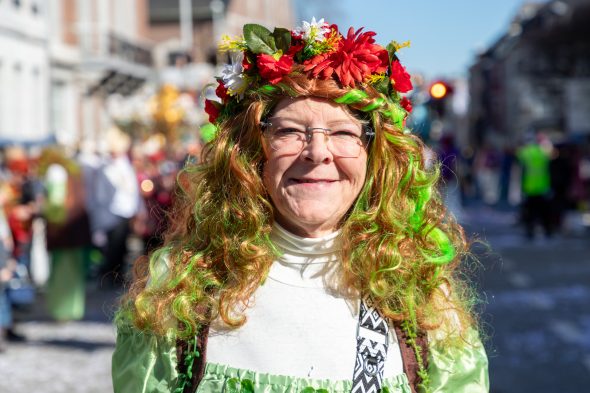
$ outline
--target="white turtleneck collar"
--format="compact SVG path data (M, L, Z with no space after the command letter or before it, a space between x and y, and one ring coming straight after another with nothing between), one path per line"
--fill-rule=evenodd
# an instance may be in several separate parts
M271 234L271 239L282 255L273 263L268 278L286 285L311 288L326 288L327 278L333 279L340 257L340 248L339 231L317 238L304 238L291 233L275 222Z
M336 231L323 237L313 238L307 238L298 236L290 232L275 222L272 229L271 238L280 251L286 254L291 254L314 259L333 255L340 251L340 245L338 238L340 231Z

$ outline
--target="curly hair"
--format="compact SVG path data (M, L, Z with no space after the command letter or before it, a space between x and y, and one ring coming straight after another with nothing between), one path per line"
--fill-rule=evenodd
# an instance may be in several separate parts
M350 91L333 80L309 79L302 73L293 72L278 84L262 88L254 95L246 97L233 110L235 114L219 125L217 137L203 149L202 163L186 167L179 175L177 197L164 247L136 262L134 280L117 317L131 322L135 327L163 335L171 331L181 338L191 338L201 325L218 319L231 329L246 323L246 311L253 294L263 282L278 252L270 239L274 216L273 206L262 181L262 170L265 160L259 123L285 97L315 97L337 102ZM398 128L384 110L372 110L379 105L380 94L371 87L365 87L363 96L347 100L345 107L369 119L376 133L369 146L366 181L357 199L343 220L340 286L350 294L370 296L383 315L395 321L410 321L422 329L467 327L473 324L470 289L459 276L457 267L468 250L463 230L444 209L437 187L439 168L425 161L425 147L420 139Z

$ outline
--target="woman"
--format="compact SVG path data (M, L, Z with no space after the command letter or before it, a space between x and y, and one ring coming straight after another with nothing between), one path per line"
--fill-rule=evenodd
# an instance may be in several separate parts
M215 139L206 146L201 165L187 168L179 178L180 193L165 246L152 254L149 264L138 262L136 280L119 313L117 346L113 359L113 379L116 392L243 392L314 392L384 391L487 392L487 359L474 327L468 290L456 277L456 268L466 251L462 229L446 214L435 187L439 170L425 167L422 142L402 129L410 104L401 94L411 89L411 81L395 54L400 45L392 43L386 49L374 43L374 33L350 30L344 37L335 26L313 20L292 32L278 28L271 32L258 25L244 25L244 39L227 40L222 47L239 53L224 71L216 92L221 102L206 101L206 109L218 130Z
M43 210L43 215L47 222L47 248L51 256L51 270L47 286L47 306L50 316L57 321L81 320L85 312L87 255L91 240L89 220L86 208L83 173L79 164L72 158L67 157L67 153L57 148L46 148L40 157L39 174L45 179L46 199Z

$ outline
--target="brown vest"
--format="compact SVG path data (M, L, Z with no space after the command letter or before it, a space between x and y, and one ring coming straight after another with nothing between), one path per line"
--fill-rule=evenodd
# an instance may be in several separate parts
M186 356L189 349L188 342L181 340L177 340L177 366L178 372L190 377L190 383L186 384L183 393L194 393L204 374L206 361L206 352L209 331L209 327L205 326L201 330L197 337L197 346L200 356L194 359L190 373L185 362ZM413 393L417 393L417 386L421 381L417 374L419 368L413 347L408 344L405 332L397 324L394 325L400 348L404 371L408 378ZM418 344L422 349L421 354L423 364L426 370L428 366L427 359L427 355L428 343L426 333L420 332L416 340Z

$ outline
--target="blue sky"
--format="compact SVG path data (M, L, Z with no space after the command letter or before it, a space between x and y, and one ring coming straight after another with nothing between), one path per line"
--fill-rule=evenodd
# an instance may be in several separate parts
M411 47L402 49L400 57L411 73L422 72L427 78L444 77L453 77L466 75L478 51L489 46L506 30L512 18L523 3L523 0L405 0L294 0L299 19L310 20L312 16L319 18L324 17L328 23L337 23L341 31L346 32L350 26L361 27L377 32L376 41L384 46L391 40L401 41L411 40ZM533 0L538 3L543 0Z

